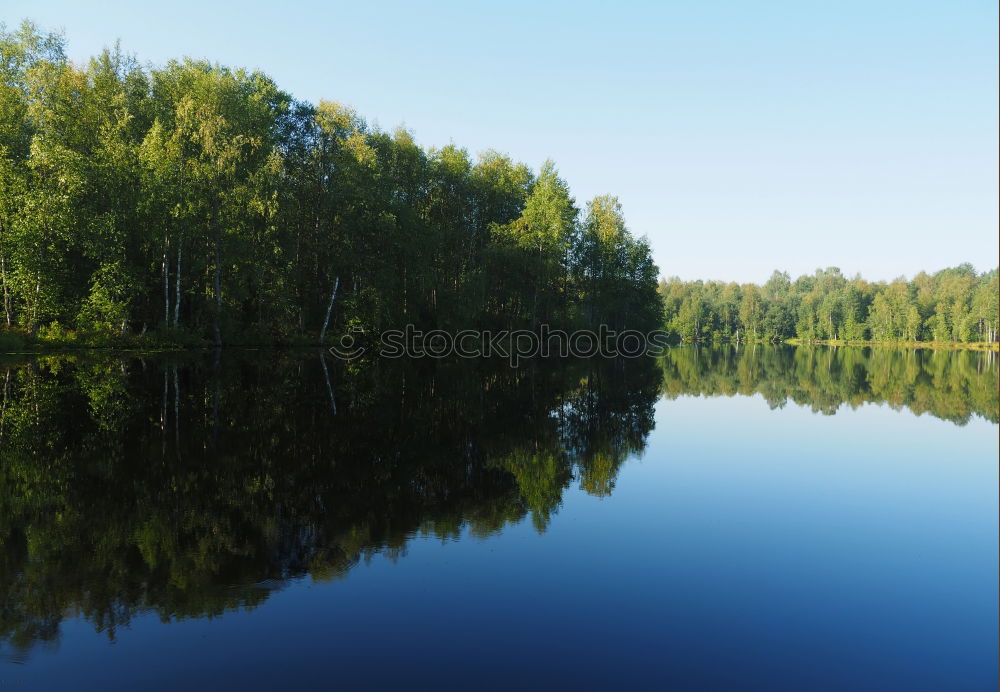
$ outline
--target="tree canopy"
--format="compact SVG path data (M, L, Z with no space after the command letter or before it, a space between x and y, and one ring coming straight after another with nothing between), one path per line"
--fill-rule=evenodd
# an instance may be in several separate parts
M787 273L776 271L764 285L698 281L684 282L676 278L659 281L659 292L664 303L665 327L677 339L690 342L707 341L778 341L796 337L805 341L948 342L997 342L1000 295L997 269L979 275L969 263L930 274L922 272L909 281L902 277L890 282L869 282L858 276L848 280L835 266L792 280Z
M42 336L70 330L117 335L169 331L216 342L315 338L327 329L360 326L375 331L409 322L428 328L591 326L600 319L635 329L654 329L661 321L649 244L630 235L615 197L596 197L582 214L554 164L547 160L538 173L493 150L474 157L458 146L422 149L407 130L381 131L344 105L329 101L312 104L296 100L265 74L187 58L147 69L115 46L80 66L67 61L63 38L25 23L14 31L0 30L0 260L4 328Z

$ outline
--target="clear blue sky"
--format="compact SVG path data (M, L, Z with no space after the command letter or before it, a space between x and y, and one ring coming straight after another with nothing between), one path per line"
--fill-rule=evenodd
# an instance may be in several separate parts
M761 282L777 267L796 275L829 265L880 280L969 261L982 271L998 262L998 7L993 0L764 1L623 3L561 2L256 2L222 3L179 0L167 3L5 0L0 17L9 26L29 17L45 28L65 30L71 59L83 60L117 38L143 61L158 63L184 55L265 70L298 99L344 101L386 129L404 123L423 145L458 144L476 152L493 147L537 168L546 157L553 157L580 202L604 191L619 195L632 231L650 237L662 275Z

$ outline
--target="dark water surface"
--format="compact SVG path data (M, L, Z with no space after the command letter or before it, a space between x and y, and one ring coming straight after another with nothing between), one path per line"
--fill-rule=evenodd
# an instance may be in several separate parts
M150 357L59 356L0 360L0 687L18 689L463 688L995 690L998 682L998 401L996 355L966 352L754 347L742 350L677 348L658 360L540 363L514 370L495 364L384 361L343 366L313 351L212 353Z

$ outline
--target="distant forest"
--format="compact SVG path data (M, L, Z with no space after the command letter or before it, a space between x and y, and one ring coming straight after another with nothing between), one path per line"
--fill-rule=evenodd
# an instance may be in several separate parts
M144 334L204 342L318 341L324 333L356 326L374 331L411 322L426 328L532 328L544 323L560 327L656 328L663 320L649 244L628 232L616 197L597 196L581 212L552 162L546 162L537 173L493 150L472 159L466 150L452 145L424 150L404 128L385 133L337 102L311 104L293 99L264 74L186 59L147 69L115 47L79 66L66 60L64 39L24 23L17 30L0 29L0 277L2 288L0 323L7 334L59 341L85 335L124 339Z
M776 271L764 285L695 281L685 282L675 278L659 282L659 289L664 301L666 328L676 338L683 341L779 341L795 338L807 341L892 342L996 342L998 338L998 311L1000 300L997 269L977 275L972 265L965 264L932 274L920 273L910 281L900 278L888 283L867 281L859 276L849 279L834 267L792 280L787 273Z

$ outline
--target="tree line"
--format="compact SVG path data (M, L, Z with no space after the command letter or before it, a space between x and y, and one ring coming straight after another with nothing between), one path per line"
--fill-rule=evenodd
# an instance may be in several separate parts
M458 146L423 149L408 130L382 131L345 106L325 100L316 105L293 99L263 73L187 59L147 68L115 46L81 66L67 61L63 36L41 32L27 21L14 31L0 27L0 285L3 305L2 324L7 331L53 339L71 330L94 335L168 334L213 341L319 340L327 331L355 326L375 331L409 322L428 328L531 328L543 323L568 328L607 324L615 328L652 329L662 319L649 243L630 234L615 196L595 196L581 211L551 160L536 172L492 150L473 158Z
M1000 301L997 269L977 274L970 263L929 274L922 272L909 281L902 277L889 282L869 282L859 276L848 279L835 266L792 280L788 273L776 271L764 285L701 281L661 280L658 288L664 304L665 327L676 339L688 342L778 341L795 338L806 341L885 342L997 342Z

